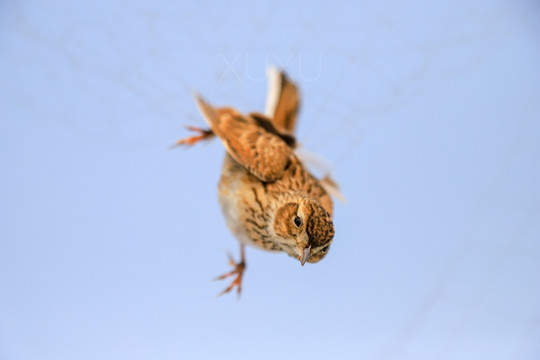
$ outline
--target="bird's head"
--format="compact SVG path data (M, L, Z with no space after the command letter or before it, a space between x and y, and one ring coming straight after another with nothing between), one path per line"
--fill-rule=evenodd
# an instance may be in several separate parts
M277 209L274 219L273 225L275 234L278 242L283 250L293 257L299 260L303 266L305 262L316 263L326 256L327 254L335 232L332 220L330 214L315 199L299 197L290 199Z

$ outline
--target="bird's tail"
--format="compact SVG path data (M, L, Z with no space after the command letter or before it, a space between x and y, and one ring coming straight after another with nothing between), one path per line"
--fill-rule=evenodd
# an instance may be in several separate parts
M268 91L266 105L265 115L272 119L272 121L277 130L286 134L293 134L300 104L300 97L298 87L288 77L283 70L279 70L274 67L269 67L267 71L268 81Z

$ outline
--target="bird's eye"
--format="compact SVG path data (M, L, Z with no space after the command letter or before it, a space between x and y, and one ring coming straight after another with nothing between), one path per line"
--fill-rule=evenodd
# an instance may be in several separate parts
M302 225L302 221L300 217L296 216L294 219L294 223L296 227L300 227Z
M321 249L321 252L326 253L329 249L330 245L327 245Z

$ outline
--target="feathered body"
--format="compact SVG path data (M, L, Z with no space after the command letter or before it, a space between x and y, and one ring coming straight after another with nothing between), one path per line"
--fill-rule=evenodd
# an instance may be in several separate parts
M293 134L299 103L298 89L282 72L274 71L271 75L271 87L268 98L267 115L253 113L244 115L231 108L214 108L199 97L195 98L200 111L209 126L210 130L199 130L202 135L178 141L178 145L191 144L214 135L220 139L227 151L218 188L219 199L228 227L242 244L242 257L244 256L243 244L269 251L282 251L299 260L303 266L305 262L317 263L327 254L334 235L334 228L332 220L333 207L331 198L325 189L325 181L316 179L304 166L295 154L296 141ZM225 292L237 285L240 291L241 277L246 263L243 258L236 269L220 278L237 274L237 278Z

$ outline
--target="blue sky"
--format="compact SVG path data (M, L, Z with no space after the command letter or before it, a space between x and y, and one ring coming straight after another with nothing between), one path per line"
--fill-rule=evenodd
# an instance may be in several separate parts
M336 2L183 3L177 2L113 2L5 1L0 7L1 194L0 219L0 359L251 359L300 358L323 359L538 359L540 355L540 115L540 77L539 8L533 1L417 2L413 4L367 1L355 5ZM266 91L265 66L284 66L301 87L303 103L297 132L304 151L321 155L348 200L335 206L336 237L330 254L320 263L303 267L287 256L247 249L248 268L242 297L215 297L227 284L210 281L228 269L226 253L238 254L237 242L227 230L217 202L216 190L224 149L215 141L185 150L167 150L167 146L187 134L182 125L204 126L191 97L197 91L215 105L232 105L243 111L263 110Z

